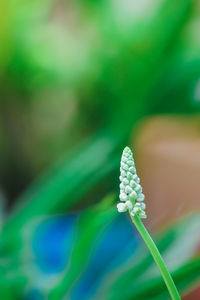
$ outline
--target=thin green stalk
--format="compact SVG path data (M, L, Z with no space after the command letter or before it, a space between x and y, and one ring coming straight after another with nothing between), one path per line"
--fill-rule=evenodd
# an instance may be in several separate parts
M125 147L123 151L121 160L120 169L120 193L119 198L121 202L117 204L117 208L120 213L128 210L131 218L133 222L143 239L150 251L160 271L166 285L171 296L172 300L179 300L181 299L173 280L156 246L151 237L144 226L141 220L142 219L147 217L145 211L146 206L144 202L145 197L142 191L142 188L140 184L140 180L136 172L136 169L132 151L129 147Z
M141 220L137 215L133 216L130 214L132 220L137 229L144 241L151 253L159 269L167 287L172 299L175 300L179 300L181 299L177 289L173 280L163 260L159 251L151 237L145 227Z

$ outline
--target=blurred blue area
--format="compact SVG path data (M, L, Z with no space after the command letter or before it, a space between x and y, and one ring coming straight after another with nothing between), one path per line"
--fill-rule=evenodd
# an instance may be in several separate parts
M31 300L43 300L44 298L44 296L41 291L37 289L34 289L30 291L27 296L26 299Z
M47 274L51 274L58 273L64 270L65 267L69 258L71 247L72 247L73 237L75 229L75 225L78 215L73 214L69 214L68 216L49 218L41 223L37 229L34 236L33 243L33 252L37 261L37 265L42 272Z
M93 293L95 293L97 287L101 280L105 275L109 271L113 268L120 266L120 263L125 261L136 250L138 245L138 241L136 237L136 232L125 214L119 214L113 222L109 224L109 225L103 233L101 238L99 239L94 251L86 268L81 277L78 281L76 285L71 294L71 299L85 299L92 298Z
M137 248L138 244L138 240L136 236L136 232L125 214L121 214L116 217L114 221L110 222L97 239L96 244L95 241L90 255L85 263L85 267L76 282L70 294L70 299L88 299L92 297L105 274L112 269L118 266L132 255ZM76 226L79 214L67 214L69 215L52 217L42 221L38 226L34 234L32 249L35 257L36 266L39 271L39 275L37 277L37 282L40 277L39 284L33 284L34 288L29 290L28 295L28 299L33 300L39 300L47 296L45 293L46 288L45 287L48 281L48 276L51 281L52 276L56 278L63 271L64 271L70 259L70 254L73 250L74 240L76 233ZM44 287L42 286L42 282L44 282Z

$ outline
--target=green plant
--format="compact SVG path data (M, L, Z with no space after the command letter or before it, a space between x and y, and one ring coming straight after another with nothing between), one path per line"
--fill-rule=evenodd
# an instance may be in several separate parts
M130 147L125 147L122 155L120 173L120 182L121 180L120 189L120 195L119 197L121 201L124 201L124 203L119 203L117 206L119 212L124 212L128 210L132 221L136 227L150 251L161 273L172 299L175 300L181 299L180 298L179 294L172 278L157 247L156 246L141 220L142 218L146 218L145 210L144 197L140 183L139 185L140 180L137 174L133 157Z
M19 197L17 204L6 219L1 230L1 268L0 290L3 299L22 299L25 284L35 283L34 275L30 272L32 264L32 256L25 252L32 242L24 239L24 230L30 227L39 218L81 209L81 217L77 227L77 234L71 247L73 254L70 272L65 272L58 279L55 287L51 287L58 300L67 293L72 300L71 293L87 264L88 255L92 250L97 231L112 222L114 217L106 218L109 209L112 216L112 206L106 209L106 217L99 207L95 213L88 206L100 201L103 195L96 192L95 187L106 193L102 181L107 182L107 192L117 190L116 182L107 178L116 178L120 150L123 144L128 142L131 136L135 136L138 122L151 115L163 113L191 114L200 112L199 101L195 101L193 90L199 79L200 62L198 36L198 0L167 0L146 2L147 6L141 16L134 17L131 13L127 15L123 9L130 10L129 1L99 1L95 4L91 1L77 1L75 6L81 15L79 27L76 20L78 14L70 10L71 4L59 12L59 6L52 1L8 1L2 0L0 4L1 23L0 38L2 46L0 50L1 80L1 122L0 126L1 146L1 171L3 178L7 177L7 188L13 190L13 186L23 175L25 187L31 179L36 179ZM129 260L115 266L114 270L108 270L99 286L100 299L116 300L123 294L123 299L169 300L168 293L150 255L142 245ZM200 218L198 214L177 222L154 239L163 257L168 263L169 269L181 294L186 293L200 281L200 258L198 253ZM54 95L56 108L63 92L67 101L71 96L80 112L76 119L74 130L63 128L63 133L60 137L60 130L50 130L50 137L46 139L46 125L50 111L50 124L54 125L60 116L49 109L50 105L49 96ZM58 16L75 16L74 28L59 20ZM63 159L50 169L46 167L62 155ZM38 173L43 169L40 161L45 157L45 173L39 177ZM84 124L88 124L84 134L82 128L81 117ZM88 28L92 28L92 36L87 40L88 32ZM47 103L43 114L40 108L42 103ZM41 132L44 127L45 136L42 144ZM71 156L67 145L72 145ZM62 108L63 113L68 108L67 104ZM141 6L136 3L136 11ZM176 264L169 260L172 256ZM145 218L143 204L142 213ZM26 174L32 174L31 178Z

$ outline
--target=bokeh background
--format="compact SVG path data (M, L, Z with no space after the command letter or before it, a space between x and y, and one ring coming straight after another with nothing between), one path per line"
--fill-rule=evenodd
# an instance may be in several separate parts
M6 300L24 299L33 300L47 299L94 300L169 299L168 293L149 253L126 215L117 213L119 165L123 148L128 144L133 150L137 168L145 192L148 218L145 223L155 240L172 274L183 299L192 300L200 299L200 91L200 2L196 0L100 0L96 1L62 0L1 0L0 5L0 221L0 296Z

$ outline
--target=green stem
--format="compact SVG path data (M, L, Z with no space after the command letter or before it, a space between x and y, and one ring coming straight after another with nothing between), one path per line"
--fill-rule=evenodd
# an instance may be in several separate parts
M150 251L159 269L167 287L170 295L173 300L179 300L181 299L177 289L173 280L161 256L157 247L143 224L140 218L136 215L137 216L131 216L131 218L138 231L139 232Z

